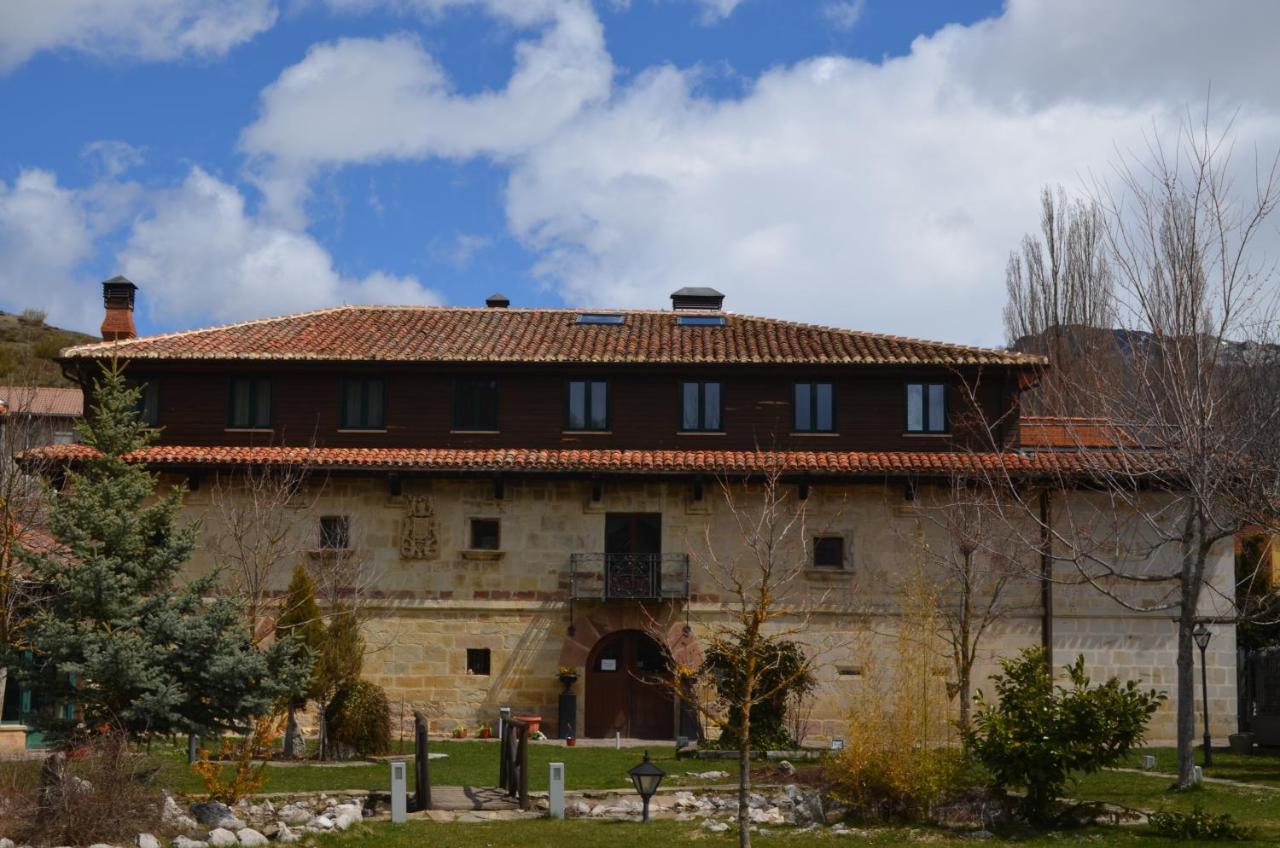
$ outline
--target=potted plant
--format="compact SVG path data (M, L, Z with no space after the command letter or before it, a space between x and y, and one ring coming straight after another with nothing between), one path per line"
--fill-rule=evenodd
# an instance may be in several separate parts
M564 687L565 693L568 693L574 684L578 679L578 674L576 669L572 667L560 667L558 673L559 680Z
M489 739L492 735L490 727L486 724L482 724L477 729L476 736L480 739Z
M458 739L463 739L467 737L468 731L464 725L460 724L455 727L452 733L453 738Z

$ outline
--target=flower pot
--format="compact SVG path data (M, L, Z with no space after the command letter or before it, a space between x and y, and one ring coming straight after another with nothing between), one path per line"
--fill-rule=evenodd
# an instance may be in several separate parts
M576 737L570 736L566 738L566 747L576 747Z
M557 677L564 687L564 692L568 693L578 679L578 675L575 673L571 674L561 674Z
M1241 755L1250 755L1253 753L1254 739L1254 733L1241 733L1231 734L1228 736L1231 753Z

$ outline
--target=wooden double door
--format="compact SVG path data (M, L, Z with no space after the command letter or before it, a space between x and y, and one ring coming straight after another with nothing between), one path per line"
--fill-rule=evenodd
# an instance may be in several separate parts
M585 738L611 738L616 732L627 738L666 740L674 739L675 713L674 699L670 687L670 673L663 650L652 637L640 630L622 630L604 636L593 649L586 672L585 691Z

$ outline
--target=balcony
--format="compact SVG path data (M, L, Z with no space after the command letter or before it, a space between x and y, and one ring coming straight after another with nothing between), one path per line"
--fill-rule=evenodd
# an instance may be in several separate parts
M570 556L570 595L573 600L613 601L618 600L660 600L689 599L689 557L684 554L639 554L575 553Z

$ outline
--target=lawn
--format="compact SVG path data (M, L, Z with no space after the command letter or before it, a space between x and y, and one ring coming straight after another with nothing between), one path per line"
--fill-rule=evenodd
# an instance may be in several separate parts
M574 748L533 743L529 747L530 791L546 791L550 762L564 762L567 788L572 790L624 788L631 785L627 773L648 750L653 761L669 773L664 785L700 786L708 782L685 776L691 772L726 771L732 776L716 782L736 780L736 762L686 759L676 760L672 746L641 748ZM387 763L329 764L308 763L299 765L269 765L266 770L268 781L262 792L283 793L329 790L389 790L390 769ZM447 754L446 758L430 761L432 785L449 786L496 786L498 777L498 742L471 741L431 741L430 751ZM185 745L153 747L153 753L163 765L157 781L176 792L190 794L202 792L202 784L185 761ZM0 763L0 769L38 769L38 763ZM413 768L409 768L409 785L414 786Z
M1204 769L1205 776L1280 787L1280 751L1271 751L1249 755L1232 754L1227 748L1219 749L1215 748L1213 752L1214 765ZM1176 775L1176 748L1149 748L1133 755L1123 765L1133 768L1139 768L1142 754L1154 755L1157 760L1157 771L1171 776ZM1203 759L1202 751L1198 747L1194 758L1195 764L1201 764Z

